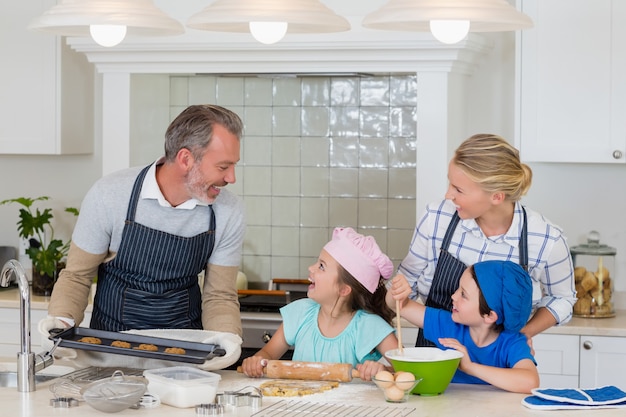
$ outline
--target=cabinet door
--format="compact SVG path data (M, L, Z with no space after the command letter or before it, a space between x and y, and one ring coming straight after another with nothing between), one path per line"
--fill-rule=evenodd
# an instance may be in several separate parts
M574 388L578 387L579 373L579 335L574 335L540 334L533 338L533 345L535 352L535 358L540 376L540 383L542 388Z
M31 0L14 2L2 0L3 11L0 15L0 53L2 61L0 68L0 137L0 154L62 154L89 153L93 152L94 132L93 126L94 92L94 71L84 55L71 50L60 37L27 30L27 26L31 20L56 4L56 0Z
M580 350L580 388L591 388L600 387L608 385L614 385L622 389L626 389L626 338L619 337L581 336L580 341L581 345Z
M626 122L624 118L626 101L625 68L624 60L626 55L623 22L626 17L626 2L619 0L522 0L522 10L532 18L535 24L534 28L522 31L518 37L520 51L518 55L519 81L519 129L517 140L524 161L552 162L591 162L626 163Z

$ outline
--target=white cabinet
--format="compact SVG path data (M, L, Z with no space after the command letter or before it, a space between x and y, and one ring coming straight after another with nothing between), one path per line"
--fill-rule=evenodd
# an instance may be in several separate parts
M626 337L548 334L544 333L533 337L533 345L540 375L541 388L594 388L609 385L614 385L626 390Z
M519 103L516 141L523 160L542 162L581 162L626 163L626 61L626 2L622 0L521 0L521 9L533 19L535 27L521 31L518 37L518 97Z
M608 385L614 385L626 390L626 338L598 336L580 336L580 337L580 388L589 388L600 387Z
M13 308L0 308L0 332L3 336L0 342L0 357L7 358L16 357L20 349L21 338L20 319L20 312L19 307ZM43 310L31 309L31 352L38 353L44 352L41 344L42 336L38 330L38 325L39 321L47 316L47 310ZM88 327L90 320L91 312L86 311L84 320L80 325Z
M550 388L567 388L578 387L579 379L579 335L539 334L533 338L533 347L535 351L535 358L540 376L541 387Z
M29 21L57 3L53 0L42 0L16 1L2 0L1 4L5 10L11 9L11 13L0 13L0 54L2 62L0 68L0 154L76 154L93 152L94 142L94 85L95 71L84 55L71 50L60 37L26 30Z

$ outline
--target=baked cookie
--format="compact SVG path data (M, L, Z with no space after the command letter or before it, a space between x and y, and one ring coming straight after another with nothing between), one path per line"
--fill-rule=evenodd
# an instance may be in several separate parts
M126 348L131 348L131 344L129 342L118 340L116 340L111 343L112 348L113 347Z
M91 344L101 344L102 342L100 338L86 336L79 339L78 338L78 342L86 343Z
M141 344L136 347L132 348L138 350L154 351L158 351L158 347L156 345L152 344Z
M164 350L164 353L177 354L183 355L186 353L185 349L178 347L169 347Z

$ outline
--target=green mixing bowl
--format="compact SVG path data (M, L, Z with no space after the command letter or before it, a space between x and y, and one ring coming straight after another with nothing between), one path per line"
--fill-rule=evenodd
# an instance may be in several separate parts
M428 396L440 395L445 391L453 377L458 367L463 354L453 349L445 350L434 347L414 347L412 348L404 348L401 355L397 349L388 351L385 356L390 360L395 371L403 371L410 372L417 378L423 380L410 392L413 394Z

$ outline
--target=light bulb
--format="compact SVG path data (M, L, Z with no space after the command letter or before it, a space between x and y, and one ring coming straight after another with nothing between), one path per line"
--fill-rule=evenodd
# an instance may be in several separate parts
M253 37L258 41L265 44L272 44L278 42L285 36L288 26L288 22L250 22L249 25L250 31Z
M431 32L436 39L443 43L449 44L453 44L458 42L465 38L469 32L470 22L469 20L430 20L430 28Z
M127 27L124 25L90 25L90 33L94 41L100 45L106 47L112 47L117 45L126 37Z

